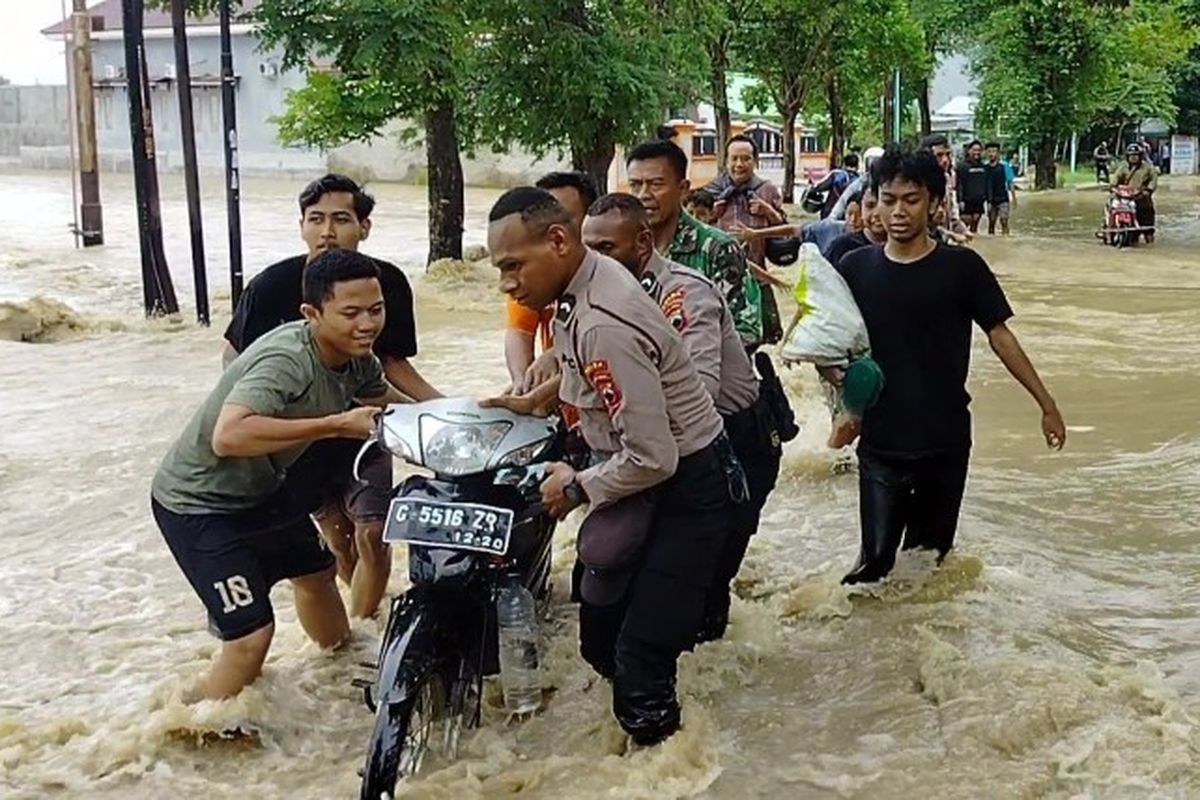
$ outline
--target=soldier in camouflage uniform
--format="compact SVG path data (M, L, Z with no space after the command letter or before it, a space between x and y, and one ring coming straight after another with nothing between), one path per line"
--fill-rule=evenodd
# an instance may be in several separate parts
M715 283L727 299L739 335L749 350L763 344L762 287L748 270L744 251L733 238L716 228L700 222L683 210L682 204L689 187L687 176L688 157L673 142L655 141L639 145L630 151L626 160L630 192L641 201L649 215L655 234L655 248L668 259L696 270Z

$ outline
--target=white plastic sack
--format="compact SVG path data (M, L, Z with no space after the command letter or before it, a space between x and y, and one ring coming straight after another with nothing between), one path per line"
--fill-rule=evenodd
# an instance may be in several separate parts
M822 256L814 244L804 243L799 254L799 276L793 292L798 304L798 310L783 339L781 354L785 363L807 362L822 366L846 366L850 360L869 353L870 345L865 323L846 282L833 266Z

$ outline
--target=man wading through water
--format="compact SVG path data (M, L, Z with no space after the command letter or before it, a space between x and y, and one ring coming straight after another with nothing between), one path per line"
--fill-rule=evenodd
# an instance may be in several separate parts
M174 558L208 612L210 625L224 642L218 656L197 689L208 700L235 695L259 676L275 629L270 593L275 582L291 580L299 621L310 638L323 648L338 646L350 635L346 612L336 587L333 556L323 547L308 514L307 498L297 496L285 480L286 471L314 441L346 438L361 442L375 430L379 408L351 407L354 400L379 407L404 399L387 381L372 346L384 326L385 304L376 263L367 257L343 249L322 254L303 271L303 321L283 325L263 336L231 363L163 460L152 482L152 511Z
M750 499L740 507L737 526L727 539L707 605L704 625L697 638L704 642L724 636L729 616L731 583L738 572L752 535L758 530L761 511L777 480L782 451L780 426L767 396L760 392L759 381L735 331L727 305L713 283L694 270L668 261L654 250L653 233L642 203L630 194L614 193L600 198L589 210L583 229L584 243L591 249L618 261L633 274L681 336L692 362L723 419L725 430L746 474Z
M583 246L576 226L562 206L545 190L521 186L502 195L489 213L488 247L504 292L529 308L540 309L556 301L555 348L562 363L560 398L579 409L581 434L596 456L594 465L577 472L565 463L549 464L541 496L548 512L560 519L586 501L592 506L578 534L581 654L601 675L613 681L613 715L637 745L651 745L670 737L681 725L675 687L677 658L695 644L723 548L735 525L735 500L746 500L746 481L724 431L722 421L676 332L636 280L620 264ZM512 398L496 398L489 403L505 406Z
M385 591L391 567L391 549L381 538L392 486L392 458L379 447L372 447L361 461L362 481L353 480L352 465L362 443L353 439L333 438L315 444L288 471L288 481L297 497L304 498L337 562L339 576L351 589L350 611L354 617L374 616ZM301 319L301 290L306 268L320 256L334 250L354 251L369 237L375 200L348 177L330 174L310 183L300 194L300 232L308 252L269 266L248 283L227 329L224 358L226 365L279 324ZM369 259L377 266L387 314L373 348L390 383L417 402L441 396L408 361L417 351L412 291L401 269L381 260Z
M842 581L849 584L877 581L891 572L898 548L929 548L943 558L953 545L968 468L971 439L970 397L966 390L973 322L986 333L993 352L1040 406L1042 434L1051 449L1064 447L1066 427L1056 404L1006 323L1013 313L994 274L975 251L936 243L929 233L930 216L945 191L945 175L932 152L902 150L893 144L872 167L872 191L879 195L878 213L888 235L886 245L860 248L844 256L837 266L847 282L866 323L874 357L886 378L878 403L866 411L859 445L861 548L857 565Z

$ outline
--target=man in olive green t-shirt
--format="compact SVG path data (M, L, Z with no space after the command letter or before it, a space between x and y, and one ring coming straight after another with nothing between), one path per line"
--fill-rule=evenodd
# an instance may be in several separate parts
M322 647L335 647L350 635L346 612L335 584L334 558L323 547L305 509L285 489L286 470L314 440L336 437L367 439L375 429L378 406L402 401L402 395L387 383L371 347L384 322L384 303L376 266L368 257L339 249L320 256L305 270L302 307L305 321L285 324L257 340L231 364L165 457L152 482L152 511L172 554L206 608L224 646L198 689L210 700L231 696L258 678L273 634L274 620L269 594L272 585L285 578L293 583L298 616L307 634ZM350 408L354 400L369 406Z

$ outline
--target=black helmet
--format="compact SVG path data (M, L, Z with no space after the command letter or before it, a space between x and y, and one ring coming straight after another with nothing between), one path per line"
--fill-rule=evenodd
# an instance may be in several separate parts
M1126 148L1125 152L1127 156L1130 155L1143 155L1143 150L1140 144L1136 143L1130 143Z

